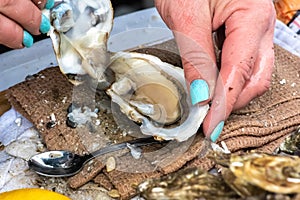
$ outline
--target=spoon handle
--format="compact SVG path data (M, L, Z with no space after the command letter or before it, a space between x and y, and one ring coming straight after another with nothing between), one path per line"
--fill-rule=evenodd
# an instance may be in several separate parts
M89 160L99 156L102 155L113 152L123 149L128 148L128 144L133 146L138 147L144 146L152 144L163 144L169 141L160 141L156 140L152 137L147 137L145 138L140 138L133 140L121 143L108 146L105 147L95 151L91 153L84 156L86 158L86 162L89 161Z

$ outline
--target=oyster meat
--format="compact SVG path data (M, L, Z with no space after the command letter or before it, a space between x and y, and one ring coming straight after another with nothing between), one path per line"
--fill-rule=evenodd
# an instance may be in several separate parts
M75 77L74 75L81 75L86 74L99 81L105 81L105 77L102 75L109 60L109 54L107 50L107 41L112 28L113 18L113 11L110 0L103 0L99 1L91 0L56 0L55 5L48 14L52 27L49 33L53 44L54 49L60 69L65 74L73 75L69 77ZM79 84L79 81L71 80L75 84Z
M154 56L145 54L129 52L119 52L114 55L108 68L114 72L115 80L107 92L111 97L113 102L117 103L120 107L121 111L127 115L132 120L141 124L140 128L143 134L148 135L152 135L159 139L185 141L197 132L208 110L208 105L200 106L196 105L192 107L190 98L187 91L186 84L184 76L183 69L161 61L160 59Z
M103 0L99 1L93 0L67 0L63 1L56 1L55 7L51 9L49 14L52 30L50 33L57 59L62 73L77 76L78 75L89 74L87 83L95 90L95 86L101 86L100 90L106 90L106 92L128 118L139 124L141 132L146 135L152 135L159 139L185 141L196 133L205 117L209 107L208 105L200 106L198 105L192 106L191 101L186 86L183 69L161 61L158 57L145 54L129 52L123 52L111 53L107 51L107 40L112 27L113 17L113 11L110 0ZM70 80L75 84L79 84L80 80Z

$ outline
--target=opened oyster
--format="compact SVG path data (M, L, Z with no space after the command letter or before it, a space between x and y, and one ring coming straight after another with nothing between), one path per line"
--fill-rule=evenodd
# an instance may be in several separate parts
M56 0L55 5L48 14L52 27L50 34L57 59L60 68L63 73L70 76L69 77L72 83L79 85L80 81L71 79L77 75L87 74L98 81L105 81L105 77L102 75L109 60L109 54L107 51L107 41L112 28L113 18L113 9L109 0L103 0L99 1L91 0Z
M143 134L156 136L159 139L170 140L175 139L179 141L184 141L196 133L202 122L208 110L208 105L202 106L192 106L190 98L187 92L183 69L161 61L159 58L151 55L136 53L119 52L112 57L112 61L109 67L115 74L115 81L107 92L111 96L112 101L118 104L123 112L132 120L141 124L140 128Z
M160 59L154 56L143 54L130 52L109 53L107 50L107 41L112 25L113 11L109 0L88 0L76 1L67 0L58 2L50 12L50 19L53 29L50 34L59 65L63 73L77 76L79 74L87 74L91 77L93 85L103 85L108 95L111 96L112 101L118 104L122 112L128 116L128 118L139 124L142 133L148 135L154 135L157 139L185 141L196 133L202 122L208 110L208 105L202 106L192 106L187 90L183 70L182 69L161 61ZM78 84L80 81L72 79L71 83ZM96 79L97 84L94 83Z

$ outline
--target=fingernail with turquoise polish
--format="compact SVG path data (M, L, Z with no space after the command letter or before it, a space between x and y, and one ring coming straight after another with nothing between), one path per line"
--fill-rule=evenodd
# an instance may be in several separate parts
M218 138L222 131L224 126L224 121L221 121L215 128L212 133L210 137L212 142L215 142Z
M207 82L203 80L199 79L197 79L192 82L190 86L190 92L192 104L194 105L198 103L209 99L209 88Z
M40 27L40 32L45 34L46 33L50 30L50 22L46 16L42 14L42 17Z
M54 3L54 0L48 0L46 4L45 5L46 10L47 9L51 9L54 5L55 1Z
M26 31L24 31L23 36L23 45L28 48L32 46L33 44L33 38L30 33L29 33Z

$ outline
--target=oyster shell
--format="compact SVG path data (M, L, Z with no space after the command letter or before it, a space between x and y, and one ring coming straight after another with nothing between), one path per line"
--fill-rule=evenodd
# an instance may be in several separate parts
M251 184L258 187L270 192L285 194L299 193L300 189L300 158L296 156L287 156L266 154L264 153L253 152L242 155L230 154L224 154L220 152L215 152L209 155L209 157L215 160L219 164L229 167L230 170L239 181L243 185Z
M161 200L172 199L189 200L200 199L211 200L220 199L224 200L233 199L237 199L237 194L228 187L222 178L222 177L211 174L199 168L191 168L183 170L173 173L172 173L157 179L148 179L144 181L138 185L137 190L140 194L140 195L146 199L152 199Z
M293 155L297 155L300 156L300 127L298 127L297 130L296 130L287 137L285 139L276 150L277 153L284 153Z
M60 69L64 74L77 75L89 74L92 78L96 79L100 82L105 80L103 73L107 64L109 61L109 54L107 50L107 42L113 23L113 11L110 0L103 0L99 1L91 0L56 0L55 5L48 14L52 27L50 34L57 59ZM79 84L80 81L76 80L71 80L72 83Z
M258 186L266 190L271 192L287 194L290 193L299 193L300 189L300 159L297 157L280 156L270 155L259 153L254 153L244 157L238 156L232 156L231 161L230 170L238 177L250 183Z
M107 91L111 97L113 102L117 103L120 107L121 111L127 115L132 120L141 124L140 128L142 133L146 135L152 135L159 139L185 141L197 132L208 110L209 105L200 106L198 105L192 106L190 98L187 91L183 69L161 61L160 59L154 56L145 54L129 52L118 52L112 58L111 63L108 67L115 74L115 81Z

